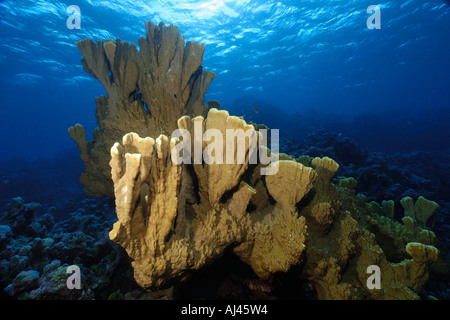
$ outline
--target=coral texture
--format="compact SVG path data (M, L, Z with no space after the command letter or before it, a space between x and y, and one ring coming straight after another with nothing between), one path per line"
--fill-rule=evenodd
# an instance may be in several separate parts
M191 41L184 43L184 38L178 31L176 26L155 25L151 22L146 22L146 37L138 38L139 51L134 43L129 44L118 39L114 42L111 38L106 42L100 40L97 44L89 38L75 43L83 56L82 62L84 70L101 82L107 93L107 97L103 96L96 98L96 118L99 127L94 130L94 140L87 142L84 127L78 124L68 129L70 137L77 143L86 172L81 176L80 181L85 187L85 192L90 195L100 196L104 195L113 196L113 188L109 165L109 149L128 132L135 132L142 136L158 137L160 133L169 134L176 128L176 121L183 115L199 115L206 114L208 107L204 105L204 96L215 74L204 69L201 65L205 46Z
M216 102L204 107L204 95L213 75L200 68L204 46L188 42L186 46L176 27L147 23L147 38L139 39L140 53L135 46L117 41L99 42L97 47L90 39L79 42L84 69L104 85L109 97L97 98L97 119L100 127L94 133L94 141L86 142L84 128L78 124L68 130L77 143L87 170L81 179L89 194L114 195L118 220L109 234L110 238L124 248L131 259L136 282L144 289L161 289L188 278L191 272L215 261L229 249L248 265L261 280L270 282L278 272L287 272L293 265L300 265L296 276L314 286L318 299L418 299L420 290L428 279L428 269L441 257L434 233L425 228L432 225L436 204L421 197L412 207L412 200L402 200L406 213L401 223L394 220L395 212L393 200L367 204L365 196L355 194L356 179L335 177L339 164L331 158L302 156L296 160L285 154L274 154L262 144L262 134L242 119L211 107L220 105ZM382 275L381 287L374 289L367 286L368 270L377 265ZM267 157L271 159L270 165L252 162L252 137L256 137L259 153L257 158ZM229 146L228 130L246 132L245 141L235 136ZM170 138L167 134L178 127L182 133L179 137ZM261 169L276 169L274 175L261 175ZM108 158L108 147L110 151L110 172L104 165ZM183 157L183 163L173 161L174 157ZM226 155L226 163L219 160ZM210 130L216 130L210 135L205 133ZM195 131L200 128L200 138Z
M41 206L35 203L26 204L22 198L12 198L2 219L14 226L14 230L0 224L0 236L4 232L4 236L0 238L0 286L8 298L23 299L93 299L95 295L101 299L106 299L105 295L109 289L109 285L115 278L114 273L118 272L118 261L126 259L126 255L121 253L122 249L107 238L107 231L114 222L113 205L106 199L87 199L79 203L80 207L76 212L72 212L66 219L61 219L61 214L56 213L55 207L50 207L46 213L39 213ZM73 264L80 266L82 273L82 290L68 290L66 285L67 275L67 267ZM127 279L126 272L120 270L121 277ZM28 227L24 227L24 220ZM131 281L132 275L128 277Z
M180 141L161 135L156 141L151 138L140 138L135 132L124 136L122 144L116 143L111 151L112 174L115 185L116 205L118 220L110 234L111 239L122 245L133 260L135 279L143 288L152 289L162 288L188 275L190 270L196 270L220 257L228 246L263 280L270 280L275 273L288 271L291 266L301 264L303 272L297 276L314 285L319 299L419 299L418 293L428 279L428 266L438 259L439 250L435 248L435 237L432 232L415 226L411 221L401 224L392 220L389 213L393 207L390 201L386 215L380 215L379 207L366 203L364 197L355 195L356 180L352 178L340 179L338 185L332 182L339 165L330 158L302 158L309 167L292 160L288 155L279 155L279 159L268 166L279 166L276 175L261 176L260 171L261 165L249 165L249 143L245 144L246 161L241 164L196 163L175 165L170 159L171 151ZM180 129L186 129L195 137L194 126L199 122L203 130L216 127L225 135L227 129L250 129L243 119L229 116L227 112L211 109L206 119L183 117L178 121ZM380 266L383 281L381 289L369 289L366 284L368 266ZM203 141L201 149L203 156L210 148L212 143ZM233 149L236 160L237 147ZM226 149L224 140L220 146ZM216 148L212 154L220 153ZM192 161L196 155L190 154Z
M123 246L132 259L136 282L144 288L158 288L173 278L180 278L189 270L195 270L221 256L226 248L237 244L235 251L263 279L278 271L285 271L298 261L303 250L306 231L303 218L296 216L295 204L311 189L315 176L314 170L292 161L280 161L278 173L269 180L270 190L277 202L274 207L254 219L246 210L249 203L256 191L243 180L243 175L249 165L249 142L244 152L247 156L243 164L174 164L170 158L170 153L176 142L161 134L156 140L149 137L141 139L135 132L124 136L122 144L116 143L111 150L111 165L114 184L118 220L110 233L110 238ZM200 116L192 119L186 116L179 120L180 129L193 130L196 122L205 130L218 127L224 138L228 129L255 130L240 118L229 116L227 112L211 108L206 119ZM280 185L287 176L294 186L288 192ZM203 155L209 144L205 143L201 149ZM227 146L223 140L224 153ZM233 155L237 153L235 144Z
M378 210L365 202L365 197L354 193L357 181L352 178L341 178L336 186L328 181L328 188L336 189L334 204L339 203L339 208L334 217L331 229L326 234L312 230L324 230L320 226L321 222L315 221L311 218L307 219L308 231L308 247L303 276L313 283L316 289L319 299L419 299L418 293L428 279L428 267L438 259L438 249L431 245L427 245L422 233L417 230L409 230L407 226L380 215ZM365 283L368 277L367 268L373 265L378 266L381 271L381 289L369 289Z
M434 228L434 223L436 219L435 210L440 206L436 202L425 199L423 196L420 196L414 205L411 197L406 197L401 200L401 203L405 210L405 215L417 220L420 225L424 227Z

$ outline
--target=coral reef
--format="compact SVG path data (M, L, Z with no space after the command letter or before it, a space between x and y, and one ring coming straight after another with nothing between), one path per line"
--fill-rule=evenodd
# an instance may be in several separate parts
M27 204L21 199L16 198L11 200L4 215L4 223L15 223L9 217L15 217L20 221L20 214L32 215L31 225L35 225L35 230L46 230L40 237L25 228L19 228L16 234L6 225L0 227L0 283L6 294L18 299L149 299L198 297L202 299L214 297L221 298L279 299L296 297L303 289L308 298L335 299L417 299L420 288L427 279L427 268L435 276L444 272L445 263L438 263L442 257L440 252L435 263L420 262L421 259L433 260L434 249L416 244L431 245L439 248L439 242L430 231L422 227L409 216L403 216L403 221L394 221L386 215L380 215L373 203L367 203L364 196L355 194L356 180L351 178L332 178L331 170L326 177L317 175L313 187L295 206L307 228L299 228L304 236L298 268L291 267L282 279L279 272L262 281L252 274L233 252L239 245L231 244L224 257L217 257L216 263L209 267L206 263L193 278L184 277L182 281L171 281L175 288L171 291L149 295L133 285L133 273L122 251L107 239L109 230L114 222L114 210L107 199L87 199L80 203L80 208L65 218L58 216L59 209L51 208L47 210L35 203ZM281 207L267 191L264 178L257 174L258 170L251 166L246 170L253 170L255 174L250 176L245 173L241 176L252 186L255 191L246 209L252 221L256 221L270 231L272 218L258 219L261 211L273 212L273 206ZM335 189L334 196L338 195L339 210L335 210L331 227L326 220L319 220L306 214L314 199L320 178L325 189ZM63 272L69 263L81 265L85 293L69 292L64 286L67 276ZM367 264L374 263L379 263L382 274L382 291L368 290L365 284ZM32 270L39 279L24 284L21 290L11 291L22 279L18 274ZM271 261L277 251L270 249L276 237L254 243L264 249L264 254L271 254ZM430 293L437 297L448 298L444 282L439 282ZM199 200L186 188L185 195L189 208ZM44 228L40 224L50 219L40 219L46 215L51 215L55 221ZM304 163L311 165L313 158L303 157ZM188 221L194 211L188 209L186 214ZM336 167L330 160L326 161L334 171ZM284 222L279 222L276 228L284 229ZM309 292L308 283L314 286L314 292ZM289 160L288 156L280 156L281 161ZM428 293L421 292L421 297L426 298ZM396 201L394 207L403 208ZM232 195L228 192L223 201ZM295 283L295 289L288 290ZM408 275L415 280L407 280ZM321 221L326 227L320 227Z
M2 222L17 225L18 221L27 221L28 229L22 223L20 228L11 228L6 225L1 225L0 256L0 286L4 291L7 297L19 299L86 299L101 298L105 299L111 290L111 283L121 264L128 264L126 256L119 247L107 239L107 232L114 220L113 209L108 200L84 200L79 210L70 214L67 219L61 219L56 212L55 208L43 213L39 212L40 206L35 203L26 204L22 198L12 198L2 218ZM79 265L82 271L82 290L70 290L66 287L67 273L67 267L74 264ZM132 275L129 271L128 279L126 269L120 271L122 277L132 284Z
M402 259L390 262L381 232L375 232L395 223L390 213L389 223L382 223L379 212L393 212L392 202L385 202L386 210L367 203L364 197L355 195L356 179L342 179L337 186L331 181L340 166L330 158L314 158L302 157L302 164L285 155L280 155L280 160L269 165L279 165L276 175L261 176L259 169L261 164L249 166L247 157L244 164L174 164L170 159L170 151L179 141L161 135L155 142L152 138L141 138L135 133L124 135L122 145L116 143L111 151L112 176L114 181L118 220L110 234L111 239L122 245L133 260L133 266L137 283L147 289L162 288L174 279L182 280L190 270L196 270L221 256L228 246L263 280L269 280L278 272L287 272L292 265L302 264L303 272L298 276L314 284L319 299L418 299L420 290L427 280L429 265L437 260L439 251L426 240L434 239L432 235L408 230L409 225L398 225L411 236L395 245ZM198 120L204 129L217 128L223 133L228 129L249 128L243 119L229 116L227 112L211 109L206 119L183 117L178 121L180 129L187 129L194 136L193 128ZM379 266L383 274L383 285L381 290L371 290L366 286L367 268L374 265ZM202 142L202 154L208 149L209 143Z
M411 197L406 197L401 200L401 203L405 210L405 216L408 216L416 220L421 226L428 227L432 229L434 227L434 223L436 219L435 210L440 206L436 202L425 199L422 195L417 200L414 205Z
M139 39L140 52L135 46L119 40L95 43L90 39L76 43L84 57L82 61L85 70L103 84L108 96L96 98L98 127L94 132L94 140L87 142L84 128L78 124L68 130L76 142L86 171L80 179L87 194L114 196L116 218L109 198L87 199L67 217L59 216L55 207L46 208L13 196L6 209L0 229L0 283L6 296L21 299L168 299L196 293L203 299L211 296L196 290L200 278L209 272L207 279L217 281L217 292L212 296L239 298L246 297L263 299L288 297L282 290L291 282L309 298L328 299L418 299L425 296L422 290L430 277L448 277L450 268L444 248L432 230L443 215L439 214L431 193L426 193L424 174L419 176L398 167L392 168L381 155L371 154L359 148L350 140L336 135L317 133L309 138L310 145L300 147L295 140L289 142L288 154L274 154L262 144L260 129L267 127L248 123L217 109L220 105L216 100L204 105L204 95L214 75L201 67L204 46L193 42L186 43L176 27L146 22L147 37ZM74 264L81 266L83 286L81 290L66 289L67 267ZM263 155L274 161L268 165L251 163L251 141L254 135ZM227 130L241 130L250 134L230 149L226 142ZM199 143L194 128L215 129L222 135ZM193 153L178 147L189 142L184 135L174 139L168 136L176 127L190 134ZM382 286L374 288L368 286L369 271L379 267ZM209 161L222 155L232 156L233 164ZM361 186L365 192L380 190L373 199L357 193ZM174 151L183 152L184 163L173 163ZM261 169L278 168L274 175L262 175ZM198 162L198 151L203 157Z
M129 44L118 39L114 42L111 38L107 42L99 41L96 45L90 38L76 43L83 56L82 62L84 70L101 82L107 93L107 97L102 96L96 99L96 117L99 127L94 130L94 140L87 142L84 127L78 124L68 129L69 135L77 143L86 172L79 179L85 187L85 192L90 195L100 196L104 195L113 196L113 189L109 166L109 149L128 132L135 132L142 136L158 137L160 133L169 134L176 128L176 121L183 115L205 115L209 107L204 105L204 96L209 85L215 76L213 72L206 71L201 65L205 45L190 41L184 42L184 38L173 25L167 26L162 23L157 26L150 22L146 22L146 37L138 38L139 51L134 43ZM218 105L213 101L211 105Z
M374 210L372 205L365 202L365 197L354 193L356 182L353 178L341 178L336 186L330 183L330 187L336 188L338 192L339 213L335 216L332 227L326 234L312 232L312 228L321 230L314 225L318 222L307 220L308 230L307 254L304 270L304 276L315 285L319 299L419 299L418 292L428 279L428 266L438 259L438 250L433 246L422 243L428 243L418 233L408 230L408 227L378 214L378 210ZM378 266L381 270L382 278L381 290L369 290L366 285L367 275L367 268L372 265ZM406 235L403 239L398 234Z
M365 195L371 203L381 207L378 213L382 215L387 215L383 210L388 210L389 215L393 215L393 219L400 222L404 215L402 207L398 205L405 197L416 199L423 197L435 200L439 205L439 209L435 211L428 223L441 241L446 253L450 252L450 197L450 185L446 177L450 176L450 168L446 164L449 159L439 157L428 152L416 151L409 154L396 153L391 155L378 152L368 152L353 140L341 134L319 130L310 134L302 141L297 141L287 137L283 138L280 144L286 153L292 154L299 161L306 161L312 157L330 157L340 164L337 175L355 178L358 182L356 186L356 192ZM305 158L304 154L311 156ZM393 202L398 206L393 207Z
M175 165L170 158L170 153L176 142L161 134L156 141L149 137L141 138L135 133L124 135L122 145L116 143L111 150L111 163L118 220L110 234L111 239L123 246L132 259L136 282L143 287L153 289L161 287L172 278L182 278L186 271L198 269L222 255L225 249L231 245L237 245L234 250L263 279L278 271L287 271L291 264L297 263L304 248L305 233L304 218L297 217L294 205L311 189L315 176L313 170L293 161L280 161L274 165L279 165L278 173L267 179L268 190L277 203L265 211L251 217L245 210L256 191L241 178L249 165L249 143L245 143L246 161L241 164L211 164ZM204 130L217 127L225 138L227 130L255 130L241 119L229 116L227 112L211 108L206 119L200 116L192 119L186 116L178 120L179 128L192 131L198 122ZM285 180L292 182L292 188L287 192L284 187ZM201 150L202 154L207 150L208 144L204 143ZM226 150L225 141L222 142L223 154ZM232 150L235 159L238 146Z
M139 285L146 289L160 289L187 278L193 270L197 270L219 258L230 248L262 280L270 281L278 272L286 272L294 265L302 265L301 277L313 284L320 299L416 299L428 276L428 266L439 258L434 234L427 230L416 231L416 228L433 226L435 203L420 198L412 210L410 200L401 200L408 213L402 224L395 221L394 201L386 200L379 205L375 202L368 204L363 196L355 195L356 180L350 178L332 182L340 165L329 157L300 157L296 160L285 154L278 154L279 160L269 165L278 167L276 175L262 176L259 172L263 165L249 164L250 143L244 142L245 162L237 162L238 154L237 147L232 148L234 164L207 161L204 157L199 163L193 154L182 154L193 162L176 164L170 160L182 137L170 139L167 135L175 126L190 133L192 147L196 147L194 128L199 125L203 130L216 129L224 135L228 129L249 130L259 138L258 126L249 125L241 118L229 116L227 112L211 108L205 119L204 93L213 77L199 67L204 47L193 63L185 53L192 49L189 41L186 46L176 27L155 26L147 22L147 38L139 39L140 53L134 45L110 41L96 45L88 39L77 44L83 54L83 68L104 85L109 97L97 99L97 117L99 128L94 135L94 143L85 143L84 129L78 125L69 129L69 133L77 142L87 172L81 179L89 194L111 194L105 162L105 149L112 146L110 166L118 220L109 234L110 238L122 246L133 261L134 277ZM345 140L336 151L343 164L363 164L368 154L361 153ZM200 152L212 160L230 151L216 135L213 142L200 142ZM383 289L374 291L366 288L367 268L377 264L383 271ZM400 236L392 236L391 230L401 228ZM192 77L199 70L203 71L200 78ZM341 160L349 155L353 162ZM192 118L183 114L202 115ZM218 105L213 101L209 107Z

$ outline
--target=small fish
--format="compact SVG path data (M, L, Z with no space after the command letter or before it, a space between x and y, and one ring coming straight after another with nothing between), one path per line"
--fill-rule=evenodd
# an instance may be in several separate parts
M254 112L257 114L259 114L259 110L256 108L254 108Z

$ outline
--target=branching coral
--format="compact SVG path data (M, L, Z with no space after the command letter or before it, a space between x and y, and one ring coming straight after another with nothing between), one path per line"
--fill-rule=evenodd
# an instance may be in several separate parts
M333 217L331 227L328 221L319 222L311 218L307 219L308 229L307 254L304 262L303 277L313 284L317 292L319 299L419 299L418 293L428 278L428 266L438 258L438 250L433 246L419 243L419 238L409 237L402 240L385 237L381 231L386 229L384 222L388 221L392 225L393 221L372 211L372 206L366 203L363 196L355 196L354 191L357 182L352 178L338 180L339 184L334 186L336 191L333 195L337 198L328 200L341 205ZM368 276L367 269L372 265L380 267L381 281L381 289L369 289L366 283ZM390 245L395 245L397 255L393 255ZM327 233L323 233L324 228L319 224L326 224ZM328 181L328 189L334 184ZM412 241L417 238L417 242Z
M79 124L69 128L69 133L78 145L86 171L80 178L87 194L99 196L104 195L113 196L113 188L109 165L109 151L113 144L129 132L135 132L142 136L158 137L161 133L170 134L177 126L177 120L183 115L199 115L206 114L208 107L204 105L204 96L215 74L204 69L201 65L205 45L188 41L185 45L184 38L173 25L166 26L162 23L157 27L151 22L146 22L146 37L139 38L139 51L134 43L129 44L118 39L114 42L111 38L107 42L99 41L96 45L90 38L76 43L83 56L82 62L84 70L101 82L107 93L107 97L102 96L96 99L96 117L99 127L94 130L94 140L86 142L86 135L83 127Z
M135 132L124 136L122 144L116 143L111 150L111 161L112 175L115 186L116 205L118 220L110 234L111 239L122 245L133 260L136 281L144 288L158 288L167 281L184 275L187 270L195 270L221 256L226 248L238 244L234 251L264 279L278 271L285 271L293 264L297 263L304 248L306 229L303 218L296 215L295 204L311 189L316 173L311 169L292 161L280 161L278 173L268 180L269 190L278 202L273 209L262 215L260 221L253 220L246 210L250 200L256 191L243 180L243 175L249 165L250 142L246 144L246 158L243 164L210 164L176 165L170 159L170 152L177 140L161 135L156 139L139 137ZM216 128L226 137L227 129L255 130L240 118L229 116L227 112L211 109L206 119L200 116L195 118L183 117L178 122L181 129L192 130L197 121L203 129ZM189 205L186 189L193 188L194 179L197 183L198 201ZM293 183L292 191L286 192L281 184L288 176ZM201 149L202 155L210 144L205 143ZM237 155L236 144L232 155ZM225 152L226 148L224 140L223 147Z
M314 167L307 167L284 156L269 166L279 166L276 175L260 176L260 165L249 165L250 143L245 143L246 160L240 164L194 163L195 154L189 154L193 164L174 164L170 159L170 150L181 141L161 135L156 141L151 138L140 138L135 132L124 136L122 145L116 143L111 151L111 164L115 190L118 220L110 234L111 239L121 244L132 258L136 281L144 288L161 288L220 257L228 246L262 279L268 279L276 273L288 271L292 265L303 264L303 273L298 276L313 284L320 299L418 299L417 293L428 278L428 265L438 258L438 250L426 241L422 231L417 237L410 234L405 224L403 234L411 235L392 242L397 251L402 251L399 256L393 256L379 230L386 230L384 221L389 219L372 212L372 206L354 194L355 179L340 179L337 186L331 181L338 165L330 158L313 158L309 163ZM211 109L206 119L182 117L177 124L195 136L194 127L199 124L203 131L216 126L224 136L228 129L240 129L253 130L241 119L229 116L227 112ZM382 290L371 290L366 287L367 268L372 265L380 266L383 276ZM200 150L204 155L212 143L203 141ZM222 146L226 152L225 137ZM233 150L236 160L237 146ZM214 149L213 155L221 153Z
M411 197L406 197L401 200L401 204L405 210L405 216L408 216L417 221L422 227L433 228L437 216L435 213L436 209L440 206L436 202L425 199L423 196L420 196L414 205Z
M81 178L89 194L114 194L118 220L109 234L111 239L123 246L131 259L136 282L145 289L157 289L167 286L221 257L228 248L251 267L258 277L266 281L278 272L287 272L293 265L301 264L303 268L297 276L313 285L319 299L417 299L419 291L428 278L428 266L438 258L434 234L421 228L429 225L436 206L420 198L414 207L407 199L403 204L407 213L402 224L393 221L394 206L392 201L367 204L364 197L355 195L356 180L349 178L334 178L339 166L333 159L303 156L296 161L286 154L273 154L263 145L262 134L241 118L231 116L226 112L211 107L205 119L204 94L214 75L200 67L204 46L184 41L176 27L147 23L147 39L139 38L140 53L135 45L117 41L100 42L96 45L88 39L77 44L83 54L83 68L103 84L109 96L97 98L97 119L100 127L94 132L94 141L86 142L84 128L79 125L69 129L70 136L77 142L87 172ZM377 265L382 273L381 289L367 288L367 269ZM256 159L268 158L272 163L253 162L255 142L259 152ZM103 165L110 147L110 173ZM228 139L229 131L246 133ZM168 133L177 128L180 134L169 138ZM263 175L261 169L273 170L273 175Z

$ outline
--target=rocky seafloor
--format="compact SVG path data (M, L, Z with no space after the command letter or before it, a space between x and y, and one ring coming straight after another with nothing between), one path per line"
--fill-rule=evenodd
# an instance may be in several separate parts
M77 178L83 169L76 150L69 150L51 159L28 161L17 160L0 163L1 192L0 210L0 295L2 299L205 299L316 299L314 290L296 276L296 266L285 274L278 274L269 282L260 281L248 266L231 254L226 253L219 261L196 272L188 280L174 286L169 290L149 293L144 291L135 283L129 258L121 247L109 240L108 233L116 220L114 202L111 198L94 198L86 196ZM358 182L356 191L365 195L369 201L394 200L396 204L405 196L416 198L421 195L439 203L438 217L433 230L448 254L450 250L450 158L443 155L439 157L430 152L418 151L405 154L396 153L392 154L369 152L353 140L340 134L319 130L308 135L305 139L280 138L281 151L295 157L306 155L332 158L341 165L335 176L354 177ZM450 299L450 280L432 274L420 294L422 298ZM68 276L67 267L71 265L79 265L81 272L82 289L67 290L66 283ZM402 217L399 205L394 219Z

